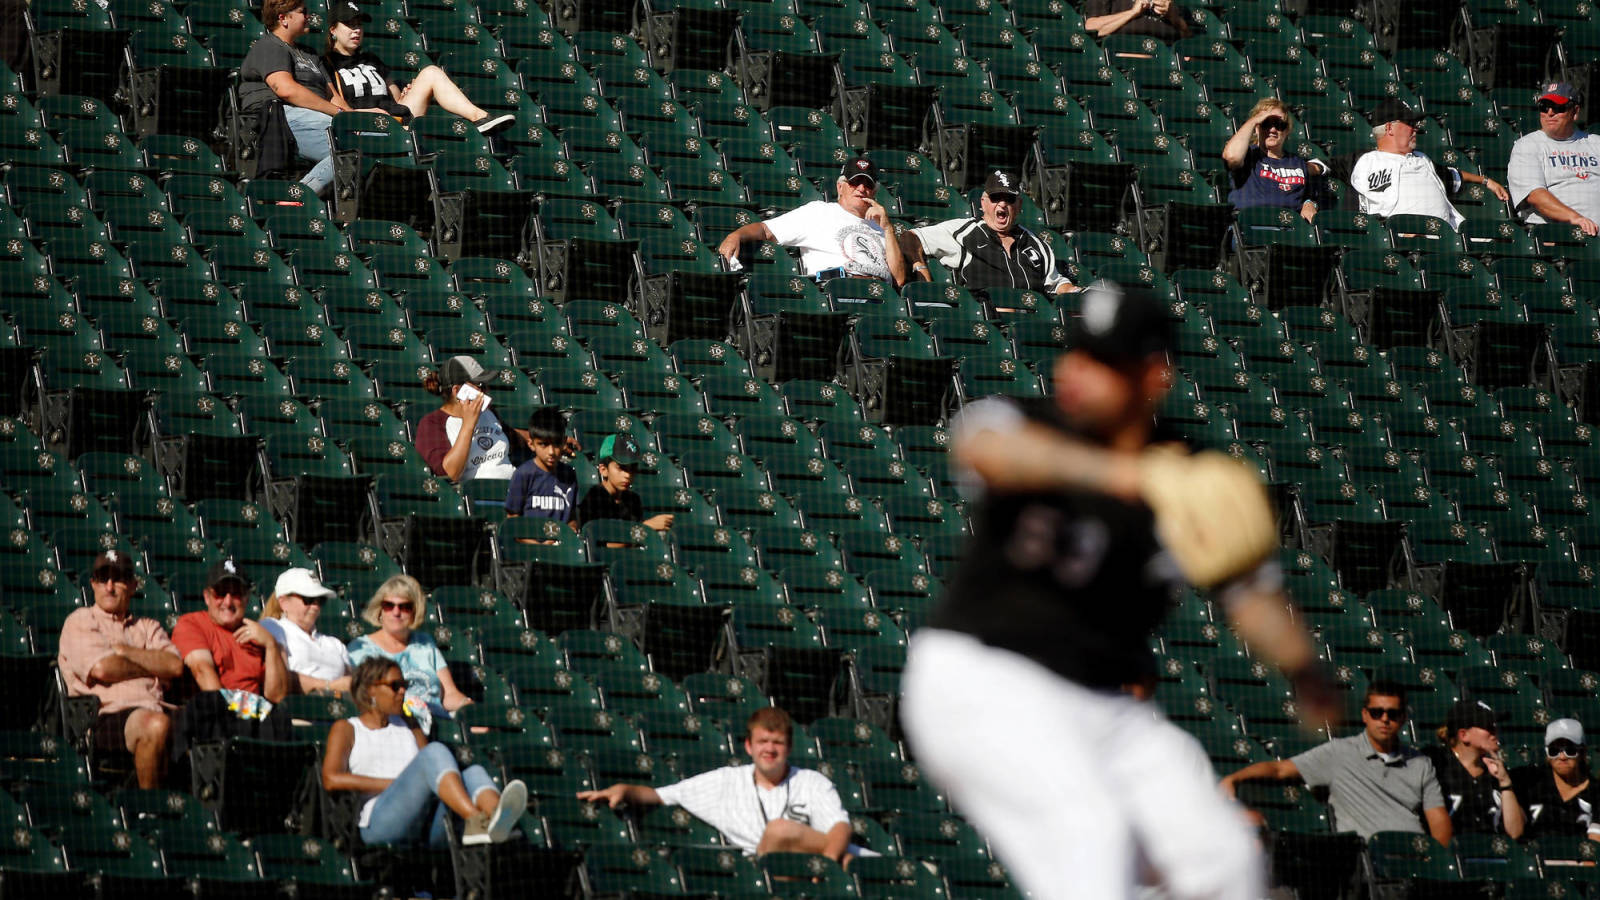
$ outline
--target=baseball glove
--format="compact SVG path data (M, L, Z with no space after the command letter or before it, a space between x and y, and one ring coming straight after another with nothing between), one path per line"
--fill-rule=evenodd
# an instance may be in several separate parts
M1259 476L1241 462L1213 450L1190 455L1168 449L1147 450L1140 459L1140 492L1156 518L1157 533L1164 547L1173 555L1188 581L1198 587L1210 588L1251 571L1277 547L1278 537L1273 511Z

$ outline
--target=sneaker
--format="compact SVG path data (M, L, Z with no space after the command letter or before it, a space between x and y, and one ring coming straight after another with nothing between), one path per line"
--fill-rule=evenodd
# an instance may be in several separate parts
M491 842L491 838L489 825L490 819L488 814L480 812L465 821L460 842L462 846L484 845Z
M492 134L509 126L516 120L512 114L502 114L497 116L492 114L487 114L482 118L473 123L480 133L486 135Z
M512 780L502 790L499 803L487 826L487 839L494 843L501 843L507 840L526 808L528 794L525 784L520 780Z

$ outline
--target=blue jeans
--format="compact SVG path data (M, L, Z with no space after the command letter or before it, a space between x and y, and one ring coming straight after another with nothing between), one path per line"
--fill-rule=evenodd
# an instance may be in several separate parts
M331 115L314 110L292 106L285 103L284 110L288 123L297 143L299 156L316 164L302 179L301 182L320 194L333 182L333 164L328 130L332 121Z
M367 825L360 829L362 840L371 845L413 845L421 842L425 823L427 845L439 850L449 846L444 823L449 810L437 797L438 785L446 774L459 772L468 794L474 801L483 790L497 789L486 771L476 764L460 772L452 752L443 743L429 743L376 799Z

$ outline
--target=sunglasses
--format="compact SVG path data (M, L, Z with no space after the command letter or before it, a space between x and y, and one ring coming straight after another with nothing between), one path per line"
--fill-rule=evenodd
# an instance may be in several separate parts
M414 604L408 601L404 602L395 602L386 600L381 602L382 611L389 612L399 610L407 612L414 612Z
M1552 101L1542 100L1536 104L1537 111L1541 113L1548 113L1563 114L1567 112L1572 108L1573 104L1569 103L1556 103Z
M1271 130L1286 131L1288 128L1288 123L1285 119L1278 117L1274 117L1262 121L1260 126L1262 130Z
M1405 717L1405 712L1403 708L1378 707L1367 707L1365 711L1374 720L1388 719L1392 721L1402 721Z
M408 684L404 679L400 679L381 683L391 690L398 693L407 690Z
M1548 745L1546 749L1548 758L1576 758L1584 751L1581 746L1569 741L1561 740Z

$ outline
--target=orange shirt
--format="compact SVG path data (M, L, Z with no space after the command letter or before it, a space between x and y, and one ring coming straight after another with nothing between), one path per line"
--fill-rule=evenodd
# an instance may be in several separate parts
M259 644L238 644L233 631L223 629L214 622L206 611L197 611L180 616L173 633L173 639L181 656L186 657L195 650L202 649L210 651L223 688L247 691L258 694L264 694L264 650Z

